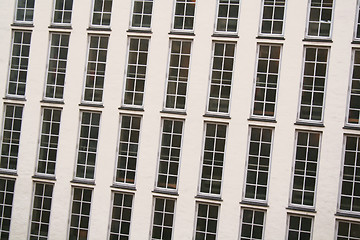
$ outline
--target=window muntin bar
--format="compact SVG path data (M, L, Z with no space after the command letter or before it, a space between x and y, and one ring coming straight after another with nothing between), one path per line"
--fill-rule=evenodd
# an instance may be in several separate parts
M111 18L112 2L112 0L93 0L93 9L91 25L94 26L110 27Z
M348 105L348 110L346 123L352 126L355 126L360 127L360 50L358 49L354 49L353 51L352 66L352 70L350 87Z
M172 29L176 31L193 31L194 26L195 14L195 10L196 0L176 0L175 3L175 7L173 19Z
M313 223L313 218L311 217L302 216L298 215L289 215L288 218L288 222L287 239L290 240L310 240L312 239Z
M33 21L34 14L35 0L17 0L15 15L15 22L32 23Z
M284 32L285 8L286 10L286 0L263 0L262 13L261 19L260 34L263 35L278 35L282 36Z
M336 234L337 240L359 240L360 238L360 223L350 222L340 220L338 221L337 222L337 230Z
M153 213L153 217L151 233L151 240L162 239L170 240L172 239L173 227L175 215L175 210L176 200L173 199L156 197L154 199Z
M53 15L52 22L54 24L59 24L70 25L71 23L72 16L73 0L55 0L54 5Z
M8 240L9 239L10 231L11 217L12 213L14 193L15 184L15 180L6 178L0 178L0 193L2 197L0 199L0 239Z
M218 10L216 20L215 32L229 34L233 34L237 33L238 25L239 10L240 6L240 1L238 0L218 0Z
M128 240L130 236L130 232L131 220L133 200L133 195L124 193L117 192L113 192L113 197L111 215L111 225L109 231L109 240Z
M132 13L131 17L130 28L135 29L145 29L149 30L151 27L152 12L153 6L153 0L133 0L133 6Z
M242 209L241 226L240 240L260 240L264 239L265 217L265 211L252 209Z
M219 213L219 206L217 205L208 204L204 203L198 203L197 205L196 220L196 224L194 240L205 240L203 239L216 240L217 238L217 228Z
M333 0L309 0L308 17L308 22L306 34L306 37L317 38L330 38L331 36L332 25L333 11Z

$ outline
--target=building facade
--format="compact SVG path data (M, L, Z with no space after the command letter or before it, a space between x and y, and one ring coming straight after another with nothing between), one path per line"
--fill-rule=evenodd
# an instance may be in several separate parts
M0 2L0 48L3 53L0 57L1 130L0 189L0 239L174 239L178 240L277 239L351 240L360 239L360 0L170 0L89 0L85 1L63 0L9 0Z

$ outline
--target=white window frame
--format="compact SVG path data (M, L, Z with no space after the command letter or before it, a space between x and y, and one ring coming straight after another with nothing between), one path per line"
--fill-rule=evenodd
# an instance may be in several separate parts
M78 232L81 229L80 224L81 217L84 216L89 218L88 223L88 227L89 228L85 229L87 233L87 238L85 239L88 239L90 229L91 221L91 208L92 210L91 204L92 206L93 192L94 190L91 188L82 187L72 186L71 193L71 202L69 212L69 217L67 229L67 239L70 239L70 234L71 228L75 228L71 226L71 220L74 213L72 211L73 206L74 202L74 193L75 189L79 189L83 192L81 192L81 197L80 204L81 202L80 212L75 214L79 215L79 223L78 221L79 226L77 227L76 228ZM84 201L83 200L84 190L89 191L91 191L90 200L90 202L86 202L90 204L89 214L87 215L82 214L82 206ZM78 235L77 233L77 238L75 239L78 239Z
M264 239L266 222L266 210L254 208L241 208L240 222L239 239L240 240L249 239L247 240ZM247 223L247 222L244 224L251 225L251 238L242 237L242 231L244 220L244 211L252 211L252 221L251 223ZM263 214L263 224L261 225L254 222L254 216L256 212L262 212ZM262 228L262 234L261 232L262 238L254 238L253 234L254 232L254 226L261 226Z
M302 219L304 218L311 219L311 225L310 236L309 240L311 240L313 236L314 224L314 216L308 215L302 215L290 213L288 213L287 218L287 225L286 229L287 229L286 235L286 239L288 239L290 230L290 218L293 217L298 217L300 218L299 227L298 233L300 233L302 232L301 228L302 224ZM300 240L302 239L299 234L298 236L298 240Z
M284 10L282 22L282 32L280 33L273 33L273 25L275 21L274 17L274 13L276 6L280 6L281 5L276 5L278 0L272 0L274 1L274 5L271 5L274 7L273 12L272 18L270 19L265 19L269 21L271 20L272 25L271 29L271 33L263 33L262 30L262 26L264 19L264 7L270 5L265 5L265 1L268 1L266 0L262 0L261 11L259 27L259 36L271 36L282 37L284 36L285 28L285 24L287 8L287 0L283 0L284 2ZM279 22L278 20L277 22Z
M171 31L176 32L186 32L193 33L194 31L196 11L196 0L174 0L174 4L173 11L171 27ZM176 15L176 10L178 1L179 2L184 3L185 7L184 8L184 14L182 15ZM176 16L181 16L183 19L183 27L181 28L175 28L175 20ZM188 4L190 5L194 5L194 15L192 16L186 15L186 11ZM187 18L193 18L192 28L190 29L185 29L185 19Z
M114 184L119 185L124 185L135 186L136 184L137 177L136 176L136 172L139 159L140 146L141 138L141 130L142 124L143 118L142 120L142 115L124 114L120 114L119 121L118 139L117 144L117 149L115 165L114 178ZM125 142L127 144L135 144L135 142L127 141L128 142L122 141L121 140L121 135L124 128L122 128L123 120L124 117L130 117L131 119L130 125L131 124L132 126L133 118L139 118L140 120L140 124L139 129L133 129L131 125L130 128L126 128L126 131L130 130L129 131L129 136L127 137L131 138L131 134L134 130L139 132L137 147L137 151L136 156L131 156L135 158L136 158L136 162L134 178L134 183L129 183L125 181L121 182L116 180L118 175L117 176L117 171L120 169L125 169L123 168L119 168L119 158L124 155L121 154L121 150L120 146L121 142ZM127 167L129 160L128 161L129 153L129 149L126 156L126 167L125 171L126 171L125 175L127 175L128 168Z
M162 239L167 239L169 240L173 238L175 228L174 223L175 225L176 209L177 202L175 198L171 198L155 196L153 197L152 210L150 232L150 238L151 240ZM159 213L164 216L162 216L162 224L160 225L156 224L155 221L155 213ZM161 228L161 238L155 238L153 237L154 229L155 227L160 228ZM168 215L172 215L172 222L171 226L165 226L164 224L165 220L165 216L170 216ZM162 200L165 202L164 203L162 211L160 210L156 210L156 204L157 200ZM173 201L173 206L174 206L172 214L171 212L167 212L166 207L168 201ZM164 232L164 228L170 228L171 230L171 234L170 239L166 238L163 234Z
M351 65L351 69L349 77L349 85L347 97L347 105L346 116L345 125L350 126L356 127L360 127L360 107L358 108L351 108L351 103L352 103L351 99L353 95L358 97L359 98L360 98L360 94L358 93L352 93L353 89L353 81L355 81L360 82L360 77L355 79L354 75L355 69L356 66L358 68L360 73L360 49L354 48L352 50ZM358 123L352 122L349 121L351 116L350 111L352 109L354 109L354 111L357 111L357 119ZM358 55L359 57L358 63L355 64L355 56ZM357 87L355 91L359 90ZM353 100L356 102L358 101Z
M204 123L203 132L202 155L201 153L200 171L199 178L198 190L197 190L199 195L216 197L220 197L222 193L223 189L222 185L223 185L224 172L225 168L226 154L227 145L226 140L227 142L228 129L229 127L227 123L205 121ZM202 192L201 189L201 185L203 180L202 175L203 173L205 153L206 139L206 133L208 124L216 125L215 135L214 138L217 138L216 132L217 132L218 125L225 126L224 151L222 152L223 156L222 163L223 161L221 168L222 168L222 172L221 179L219 180L215 180L220 182L220 191L217 195L217 193L211 193L212 188L212 184L214 180L212 176L211 177L205 180L210 181L210 185L209 192ZM216 165L212 164L213 165L207 165L210 166L212 171L211 174L212 175L213 170L214 166L218 167L220 166ZM215 152L215 145L211 151L211 152ZM214 161L214 157L213 155L213 159Z
M111 26L112 8L113 0L92 0L92 9L91 13L90 26L96 28L110 28ZM104 11L105 5L105 1L107 1L111 2L110 12L106 11L106 12ZM98 1L100 1L102 5L101 7L101 11L96 11L95 13L95 3ZM100 14L100 23L98 24L94 24L94 15L96 14ZM110 15L109 18L109 24L103 24L104 15Z
M67 62L69 47L70 34L61 32L50 32L49 44L48 57L47 65L45 82L44 87L43 100L53 100L62 101L64 97L64 93L66 80ZM59 45L53 45L53 39L55 35L59 35ZM56 88L62 88L62 93L60 98L56 96ZM47 96L48 92L48 86L54 87L52 96ZM59 75L63 75L64 77L63 84L57 84ZM49 79L51 74L55 74L54 84L50 84ZM68 41L66 46L62 46L62 42L64 37L69 39L63 41ZM62 51L66 52L66 58L60 58L61 53ZM56 66L54 70L50 70L51 62L53 62ZM57 52L56 57L52 57L52 51ZM64 64L63 68L59 67L60 63Z
M5 181L5 189L0 189L0 192L2 192L4 197L1 199L0 200L0 208L2 209L6 208L10 208L10 216L8 217L4 217L4 213L7 211L4 211L4 209L0 215L0 237L5 237L5 239L7 239L6 237L10 235L10 230L11 226L13 202L16 184L14 183L16 183L15 179L3 177L0 177L0 178L1 181ZM6 203L6 201L5 200L8 194L10 195L11 193L12 197L12 201L11 204ZM9 224L9 229L3 229L4 226L3 222L4 220L8 220ZM6 191L8 190L8 186L10 181L11 181L13 186L12 185L13 190L12 192L10 191Z
M165 191L170 191L177 192L179 186L179 182L182 156L182 147L184 139L185 119L165 118L161 118L161 124L160 137L158 155L157 164L157 168L155 184L155 188ZM169 160L161 159L161 153L163 147L169 148L169 156L168 154ZM170 165L175 162L177 162L178 167L177 168L177 174L175 175L171 174ZM167 173L160 173L160 168L161 162L166 162L168 166ZM175 122L180 122L182 126L181 127L181 133L174 133L174 126ZM164 134L170 135L170 146L163 146ZM173 141L174 135L180 136L180 147L173 146ZM165 125L165 121L172 121L171 128L171 132L164 132ZM166 181L165 186L159 186L159 175L166 176ZM174 161L172 154L171 154L174 149L180 150L179 151L178 161ZM168 186L170 185L169 180L170 177L176 177L176 184L175 188Z
M240 17L240 8L241 0L238 0L239 3L237 4L232 4L233 5L238 5L238 14L236 18L231 17L230 19L229 14L229 9L227 15L227 16L223 18L224 17L219 17L222 19L226 19L226 31L222 30L217 30L218 26L220 3L221 0L217 0L216 14L214 26L214 33L217 34L236 35L238 34L239 25ZM229 31L228 28L229 27L228 22L230 20L234 20L232 19L236 19L236 30L234 31ZM231 4L231 0L226 0L224 1L228 1L227 5L231 5Z
M218 204L206 202L196 202L195 215L195 219L194 224L195 222L194 229L193 240L199 240L196 238L197 230L197 226L199 215L199 206L202 205L206 205L207 207L207 215L204 219L204 217L201 218L206 220L206 226L208 225L209 217L209 208L210 206L218 208L217 209L217 218L215 219L216 221L215 240L217 238L219 227L220 214L221 206ZM207 232L208 233L206 228L205 233L204 231L206 237ZM209 233L213 235L215 234L211 233ZM206 238L201 238L204 239L208 239Z
M289 205L292 206L304 208L309 209L315 209L317 197L317 185L319 174L319 168L321 156L322 136L322 132L320 132L304 130L297 129L295 132L295 136L294 147L292 165L291 178L291 182L289 194ZM307 139L307 141L310 141L310 134L318 134L319 136L317 161L316 162L316 168L315 179L314 188L313 195L314 193L313 200L313 205L305 205L303 201L304 201L304 197L302 194L302 204L293 203L294 180L295 176L295 171L296 161L298 161L296 157L297 153L298 139L298 134L300 133L304 133L308 134ZM307 166L304 166L304 174L300 175L304 178L303 186L304 184L303 189L296 189L303 192L304 193L305 191L305 181L308 175L307 173L306 175L306 170ZM305 163L305 164L308 163L307 155L305 160L300 160ZM309 142L307 142L306 155L308 150L309 146ZM300 145L303 146L305 145Z
M53 6L51 22L52 25L67 26L71 26L72 21L73 5L73 0L54 0L53 2ZM61 22L55 22L55 16L56 12L61 12L62 18L61 17ZM69 23L65 23L64 20L64 14L66 13L70 13L70 21ZM56 9L56 3L59 1L60 1L64 4L63 5L62 9ZM68 2L71 1L70 6L71 4L71 10L65 9L66 2Z
M163 109L166 111L173 111L186 112L187 106L187 95L189 89L190 71L191 73L192 49L193 41L190 39L170 39L169 44L168 66L167 70L167 74L164 97ZM180 53L175 53L175 55L172 51L172 46L174 42L181 42L180 48L181 47ZM167 107L167 99L168 95L171 95L175 97L174 107ZM180 83L184 83L186 84L185 95L181 95L177 93L179 88L180 87L178 87ZM184 56L189 56L189 65L186 67L181 66L181 58ZM178 103L178 97L180 96L185 98L184 108L180 108L176 106L177 101ZM172 56L176 56L174 55L179 56L179 66L176 67L171 65ZM174 94L168 94L168 91L170 83L175 83L176 85L176 93ZM190 45L190 52L189 54L185 53L182 52L183 44L185 43L189 43ZM176 79L171 79L170 81L170 75L171 69L176 69L179 71L177 76ZM185 72L187 68L188 73L185 81L185 77L180 77L180 72L181 70L185 70Z
M266 203L268 200L269 189L270 183L271 165L272 161L272 155L274 135L275 129L270 127L266 127L251 125L253 126L249 126L248 133L248 144L247 155L245 172L244 176L243 199L247 201L256 202ZM256 143L259 143L259 154L255 156L258 158L257 169L255 170L253 169L250 171L255 172L256 170L256 183L251 185L255 186L254 198L252 198L246 197L246 191L248 183L247 184L247 179L249 170L249 166L250 150L252 141L251 140L251 134L253 129L259 129L261 130L260 135L260 140L256 141ZM260 162L260 158L262 158L261 151L261 147L263 143L267 144L271 144L270 145L268 160L267 182L266 189L265 199L260 199L256 197L257 193L256 188L259 186L258 181ZM271 131L271 137L270 142L266 142L262 141L263 131L267 130ZM266 172L263 170L261 170L261 172ZM260 186L264 187L263 185Z
M124 79L123 87L122 102L122 107L129 108L143 109L146 91L147 75L148 70L149 54L150 42L150 38L146 37L137 36L131 37L132 36L128 37L126 60L125 72ZM130 91L126 90L127 81L128 81L129 69L130 47L131 41L132 39L136 39L139 41L139 45L141 40L145 40L148 41L148 47L146 51L142 51L147 54L145 55L147 56L146 63L145 65L140 65L137 63L131 65L136 66L137 71L136 69L135 75L139 75L138 67L141 66L145 67L145 71L144 76L143 78L136 77L138 76L132 77L135 83L134 84L134 90ZM139 104L134 104L135 102L134 96L131 104L125 103L125 100L127 92L137 93L135 84L136 85L137 81L144 81L144 88L143 92L139 92L142 94L142 101L141 105ZM138 47L137 53L139 53L139 51L140 47ZM135 59L138 63L139 59L139 58Z
M327 84L330 61L330 47L315 46L311 46L305 45L303 50L302 69L302 75L299 96L299 101L297 115L297 122L307 122L311 123L322 124L324 120L324 116L326 101ZM320 50L326 49L327 51L327 58L325 74L324 78L324 82L323 91L317 91L314 93L318 92L322 92L323 94L322 105L314 105L313 101L314 89L310 91L308 90L304 92L310 92L312 97L311 96L311 101L310 105L306 104L307 107L310 107L310 112L309 119L301 118L301 109L304 104L302 104L302 98L304 90L305 67L306 63L305 58L306 60L306 53L307 49L312 49L310 48L316 49L317 53L316 51L315 57L317 57L319 49ZM321 106L321 111L322 111L320 120L312 119L313 113L312 115L312 110L314 106L317 107ZM314 74L310 76L309 74L309 76L313 78L313 87L315 83L316 74L316 70L317 64L322 64L326 62L318 62L315 58L314 68Z
M336 219L335 237L337 240L339 236L339 227L340 223L347 224L348 224L348 236L340 235L341 239L345 239L345 236L347 240L353 240L360 239L360 238L355 238L355 236L353 236L349 235L351 231L351 229L357 227L359 230L360 226L360 222L356 222L347 220L340 219Z
M232 92L236 63L236 51L237 49L236 42L225 42L213 41L212 46L212 50L210 76L208 87L208 92L206 108L206 114L211 114L218 115L229 116L231 111L231 106ZM216 56L222 58L222 64L221 69L214 69L215 55L216 45L219 44L224 45L224 54L221 56ZM223 78L214 80L213 77L215 71L221 73L222 76L224 72L231 73L231 79L227 79ZM226 48L227 45L233 45L234 47L233 57L229 57L225 56ZM210 106L210 101L214 98L217 102L217 111L213 111L209 110ZM226 58L228 59L232 58L232 69L230 70L224 69L225 62ZM224 86L229 88L229 97L225 98L221 97L221 93ZM228 101L227 108L227 112L220 111L222 98L223 100ZM217 97L211 97L211 90L213 86L218 86L219 88ZM230 84L223 84L227 81L230 81ZM221 83L215 83L220 82Z
M30 59L31 43L32 31L14 30L12 33L11 47L11 51L9 63L8 76L6 86L6 96L7 96L24 99L26 95L26 88L28 71L28 67ZM24 82L21 82L22 85L24 85L24 93L19 93L19 87L20 83L19 78L20 72L24 72ZM14 56L13 53L15 44L20 46L21 50L19 51L18 55ZM28 45L29 51L28 56L24 56L22 53L24 45ZM10 83L15 83L16 87L16 93L10 93ZM21 35L21 42L19 43L15 43L15 35L18 33L22 34ZM24 38L24 34L30 34L30 36L29 43L23 43ZM17 66L17 68L13 68L13 60L15 60L18 58L19 63ZM12 70L16 72L16 80L14 81L11 80L12 76L11 75ZM24 64L24 69L21 68L21 64L22 60L26 60L27 61L26 66Z
M101 112L94 111L80 110L79 119L79 126L77 142L76 157L75 165L74 170L74 179L84 181L88 181L93 182L95 181L97 161L98 149L100 132L101 130L100 126L101 122ZM82 123L83 115L84 113L95 114L99 114L99 123L98 128L97 139L92 139L96 141L96 147L95 152L91 152L96 155L94 160L95 162L93 166L88 164L89 160L88 158L89 148L89 142L91 139L89 137L91 134L89 129L95 125L91 125L92 118L91 114L90 120L90 124L87 124L89 127L88 137L83 139L87 139L88 143L87 150L83 151L86 155L85 160L85 164L81 164L84 168L84 172L83 172L81 177L77 176L77 175L79 164L80 147L81 147L80 143L81 139ZM94 169L93 173L93 177L91 178L86 177L86 173L89 166L90 166Z
M259 43L257 46L257 58L256 62L254 79L253 86L253 93L251 109L251 117L253 118L276 119L278 96L280 81L281 66L282 56L282 52L283 46L278 44ZM263 103L263 110L262 114L255 114L254 111L256 101L256 92L258 88L264 89L264 100L262 101L259 100L257 101ZM270 102L266 100L267 92L272 88L275 92L275 102ZM260 60L267 60L267 72L259 72L258 69ZM279 59L271 58L271 49L274 47L280 47ZM274 109L273 116L269 115L265 115L266 109L266 104L274 104ZM274 61L278 61L278 66L277 73L269 72L270 63ZM260 58L261 47L269 47L269 52L267 58ZM269 87L269 85L275 85L274 83L270 83L269 77L275 75L277 76L276 87ZM265 75L265 82L258 81L258 75ZM266 86L260 86L265 85Z
M26 6L28 1L31 1L29 0L16 0L15 6L14 21L15 23L26 24L33 24L35 12L35 4L36 0L32 0L34 3L34 7L32 8L27 8ZM20 7L22 8L20 9L24 9L24 15L22 19L23 20L17 20L18 12L19 8L19 1L25 1L25 6L24 8ZM28 11L32 11L32 19L30 20L26 20L26 12Z
M50 226L51 218L51 213L52 197L54 188L54 184L53 183L41 182L34 182L33 185L33 189L31 207L30 218L28 234L28 239L34 239L32 238L41 239L48 239L49 235ZM33 221L34 211L37 210L41 212L40 217L39 215L40 220L39 222ZM32 224L34 223L39 225L38 232L38 234L32 234ZM46 236L40 234L42 233L40 229L42 225L47 225L48 229L47 234ZM41 221L43 220L43 212L48 212L49 216L48 222ZM43 185L42 191L41 195L40 195L36 193L36 189L38 185ZM45 199L50 199L50 209L45 209L44 207L45 203ZM41 198L40 207L36 207L35 204L35 197L40 198ZM46 194L46 189L44 188L49 187L47 186L51 187L51 191L50 196L45 196Z
M307 12L306 22L305 33L305 38L310 39L330 39L332 38L332 34L334 22L334 18L335 4L336 0L332 0L331 15L330 27L329 32L329 36L320 36L320 27L323 21L321 19L321 14L320 12L319 18L320 18L319 21L313 21L319 24L318 35L309 35L310 16L311 6L311 2L314 0L310 0L308 1ZM321 11L323 8L321 5L320 10ZM322 4L324 0L321 0L321 4Z
M153 14L154 2L153 0L132 0L131 9L131 11L129 23L129 29L136 30L151 31L152 23ZM150 22L149 27L139 26L140 27L133 26L133 20L134 12L135 2L139 2L137 1L144 2L152 2L152 5L151 14L147 14L145 15L150 15ZM143 10L140 17L143 18L144 12ZM141 25L143 25L143 23L141 20Z
M57 108L43 107L41 111L41 122L39 135L39 139L37 153L37 158L35 172L36 174L40 175L55 176L56 170L57 157L59 141L60 136L61 122L62 108ZM46 149L47 153L46 159L40 159L41 149ZM49 174L48 166L49 162L53 162L54 166L54 172ZM55 151L55 160L49 160L49 150ZM39 169L40 162L44 162L46 166L44 170L46 172L40 172ZM54 114L55 110L59 112L59 121L54 121ZM51 111L50 120L45 119L45 111ZM46 143L47 146L42 146L42 141L43 135L48 140ZM53 128L57 126L53 124L58 124L59 134L55 134ZM44 127L45 122L49 124L49 128ZM50 141L54 138L57 139L56 143ZM52 146L54 144L57 146ZM47 130L47 132L43 132Z
M102 104L103 100L105 87L106 69L109 39L109 35L102 35L88 34L88 41L87 56L85 73L83 86L82 101L83 103L92 104ZM94 38L98 38L98 45L95 49L91 47L91 40ZM100 48L100 43L103 38L107 39L106 48ZM105 53L105 61L99 61L100 52ZM91 52L96 51L96 60L91 60ZM101 99L96 101L96 91L101 92ZM87 91L92 91L91 99L85 99L86 97ZM103 74L99 74L98 68L102 65L104 66ZM87 79L93 77L93 85L88 85ZM96 87L97 83L102 77L102 87ZM94 64L95 66L96 72L89 67Z
M354 30L354 35L353 40L356 41L360 41L360 0L358 0L356 7L356 14Z
M133 211L134 199L134 195L133 193L114 191L112 191L111 196L111 206L109 218L108 231L108 238L109 240L111 235L115 235L119 238L121 236L127 236L120 232L118 233L111 232L113 221L118 221L119 223L120 231L121 229L121 225L124 221L129 223L129 233L127 237L130 237L131 233L131 226ZM113 217L114 207L120 208L121 212L121 213L119 217L122 219L114 219ZM122 195L122 205L118 205L114 206L115 196L117 194ZM130 209L130 219L129 221L122 218L124 209ZM131 196L131 205L130 207L126 206L124 206L124 199L125 195L127 196Z

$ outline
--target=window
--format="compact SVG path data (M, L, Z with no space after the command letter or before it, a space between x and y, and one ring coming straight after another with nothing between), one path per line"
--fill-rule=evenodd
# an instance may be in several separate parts
M51 33L49 60L48 64L46 84L45 91L45 99L52 99L61 100L63 99L65 79L67 62L68 51L69 43L69 39L70 35L62 33Z
M205 123L205 129L204 144L202 165L202 169L200 183L200 193L220 195L221 191L221 187L222 177L225 155L226 133L227 129L227 125L223 124L213 123Z
M357 7L357 11L356 9L357 13L357 22L355 24L355 40L360 40L360 2L358 2Z
M308 217L296 215L289 215L288 218L288 228L287 239L290 240L311 240L312 238L312 222L313 218L312 217Z
M174 199L162 198L155 197L154 199L153 214L153 218L151 235L151 239L153 240L158 239L162 239L171 240L172 238L173 225L175 212L175 201Z
M34 11L35 0L17 0L16 10L15 15L15 21L18 22L24 22L33 23Z
M0 193L2 197L0 199L0 239L8 240L9 239L10 229L12 206L14 194L15 180L4 178L0 178Z
M197 206L196 224L195 235L195 240L204 240L202 239L211 240L216 240L217 236L217 227L219 207L220 206L203 203L198 203Z
M179 171L179 167L181 155L182 136L183 128L183 121L179 120L163 119L162 123L161 144L158 163L158 171L156 187L159 188L163 188L171 190L177 189Z
M126 79L124 87L124 93L123 104L141 107L143 105L143 101L145 86L146 73L149 43L149 39L145 38L129 38L128 55L128 61L127 66Z
M136 169L138 153L140 135L140 131L141 117L139 116L121 115L121 121L119 143L118 156L116 172L116 177L115 182L120 183L133 184L135 183Z
M44 108L42 112L42 118L41 129L38 154L38 159L36 172L42 174L48 174L53 175L55 174L55 170L57 155L57 151L59 138L60 128L61 110L59 109Z
M333 9L333 0L311 0L309 1L308 18L308 24L306 34L307 37L331 38L331 33Z
M360 238L360 223L349 222L341 221L337 221L338 226L337 231L337 239L340 240L359 240Z
M109 240L127 240L129 239L131 219L132 209L133 195L129 194L114 192L113 195L113 199L111 217L111 223L109 236Z
M93 8L92 18L91 25L94 26L110 26L111 16L112 4L112 0L94 0L93 3L94 3Z
M317 177L317 167L319 159L321 134L314 132L306 132L298 131L296 134L296 141L295 156L293 170L293 176L291 196L291 204L301 205L306 206L314 206L315 196Z
M239 10L239 0L218 0L218 10L217 14L215 32L228 33L236 33L237 31L238 20Z
M151 25L151 21L153 4L153 0L133 0L133 6L131 22L131 27L129 28L141 28L150 29Z
M71 24L72 10L73 4L73 0L55 0L55 2L53 14L53 23L56 24Z
M91 203L92 195L92 189L79 188L75 187L77 188L73 188L73 196L71 208L71 212L69 224L68 239L77 240L86 240L88 235L89 222L90 218Z
M17 166L17 162L19 149L20 145L20 137L22 120L23 106L7 104L3 107L5 108L3 120L3 125L1 147L1 153L0 168L5 169L16 170Z
M277 94L277 89L279 78L280 64L280 60L282 48L280 45L264 45L262 44L258 46L258 50L257 69L255 79L254 93L254 97L252 111L252 116L261 117L268 117L270 118L275 117L276 104Z
M271 157L272 143L272 129L267 128L255 127L250 127L249 139L249 143L248 158L246 175L245 186L245 192L244 197L247 199L252 199L264 201L267 199L268 186L269 178Z
M195 8L196 0L176 0L175 5L174 17L172 29L177 30L192 31L194 26L195 10Z
M104 83L106 63L108 42L109 38L108 36L90 36L89 44L88 49L88 57L86 73L86 77L84 89L83 101L90 102L100 103L102 102Z
M31 36L31 32L21 31L13 31L12 47L11 60L7 91L7 95L13 95L17 96L24 97L25 93L27 76L27 72L29 59L30 48Z
M169 65L167 83L166 93L165 108L173 110L185 110L186 102L187 89L187 85L189 74L190 67L191 47L192 42L187 40L171 40L170 47Z
M33 199L31 219L30 234L29 239L34 240L39 240L48 239L49 226L50 220L51 207L53 188L53 184L42 183L38 182L40 183L35 183L33 195Z
M327 74L328 57L329 49L325 48L315 47L305 47L302 85L301 89L300 112L298 117L300 120L321 122L323 118L323 112L325 97L325 90L326 86Z
M240 240L254 240L259 239L259 240L263 239L264 234L265 216L265 212L260 210L246 209L242 209L241 226L241 235Z
M360 126L360 50L354 48L353 53L352 66L351 85L351 89L349 95L349 102L347 118L347 123L352 125L359 126Z
M213 60L211 76L210 88L207 111L209 112L216 113L228 114L230 106L230 100L232 80L234 62L235 58L235 43L225 43L215 42L213 49Z
M99 131L100 123L100 113L90 112L81 112L81 122L79 136L78 153L76 171L76 178L90 179L94 179L95 171L95 165L97 149Z
M360 136L345 136L345 144L344 149L342 179L340 199L340 210L353 212L353 213L360 214L360 191L359 193L360 185Z
M269 35L283 35L285 14L286 0L263 0L261 23L260 30L260 34Z

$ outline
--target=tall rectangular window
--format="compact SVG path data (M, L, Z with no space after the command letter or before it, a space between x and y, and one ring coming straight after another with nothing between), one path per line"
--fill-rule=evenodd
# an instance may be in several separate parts
M15 22L19 22L32 23L33 21L34 14L34 10L35 0L17 0L15 16Z
M250 127L249 138L248 160L247 163L244 198L251 199L263 201L267 200L268 185L269 179L271 157L272 145L272 129L267 128L255 127Z
M235 56L235 43L225 43L215 42L213 48L213 59L211 77L209 94L208 101L207 111L214 113L229 114L230 103L231 89Z
M239 9L240 1L238 0L218 0L217 14L216 21L215 32L224 33L233 33L233 34L237 33L238 23Z
M148 53L149 43L149 39L145 38L129 38L128 54L127 69L126 74L126 78L124 88L123 105L129 105L133 106L142 107L145 88L145 84L147 64Z
M202 168L200 182L200 187L199 192L201 193L219 195L221 194L222 176L225 157L225 150L227 129L227 125L218 123L205 123L204 145L203 152Z
M71 213L69 223L68 235L68 239L77 240L86 240L88 236L89 225L91 206L92 193L92 189L74 187L72 192L73 196L72 195Z
M252 113L252 116L261 117L267 117L271 118L275 117L276 104L277 100L277 92L279 79L280 65L280 61L282 49L281 45L274 45L262 44L258 46L258 52L257 67L255 79Z
M265 212L260 210L248 209L242 209L241 226L240 240L260 240L264 239L265 216Z
M320 146L321 134L314 132L309 132L297 131L296 134L296 141L294 161L293 170L293 175L291 195L291 204L313 207L315 200L317 177L317 171L319 159L320 151Z
M34 240L43 240L48 239L48 235L50 222L51 207L53 190L53 184L42 183L38 182L40 183L35 183L33 195L33 199L32 208L30 228L29 239Z
M311 217L302 216L298 215L289 215L288 218L288 222L287 239L290 240L311 240L312 238L312 232L313 218Z
M20 137L22 121L23 107L24 106L18 105L5 104L4 107L5 109L3 119L3 123L1 147L1 153L0 168L4 169L17 170L17 163L20 144Z
M7 95L10 95L24 97L26 88L27 72L29 60L30 48L31 36L31 32L23 31L14 31L12 37L12 51L10 61L10 67L8 81L7 91Z
M331 33L333 13L333 0L309 0L308 9L308 19L306 35L308 37L329 38L331 37Z
M138 154L140 134L141 121L141 117L139 116L122 115L121 118L120 129L119 144L117 164L115 182L120 183L131 184L135 184L136 170Z
M99 130L100 124L100 118L101 114L94 112L87 112L83 111L85 112L81 112L81 120L79 136L78 153L77 159L76 172L75 177L85 179L94 179L95 171L95 166L97 150Z
M348 107L347 120L347 124L358 126L360 126L360 50L358 49L354 49L353 51L352 66L351 84L351 89L349 93Z
M215 205L203 203L198 203L197 205L196 218L196 222L195 235L194 240L216 240L217 238L217 227L218 223L219 207L218 205Z
M51 99L62 100L63 98L65 81L67 61L69 43L69 39L70 35L63 33L51 33L51 37L50 44L48 64L47 75L45 90L45 94L44 99Z
M360 136L345 136L345 143L343 157L343 163L342 180L340 198L340 202L339 209L343 211L347 211L355 213L360 215L360 152Z
M298 119L300 120L321 122L323 119L324 104L325 98L325 93L327 78L327 73L329 54L329 49L325 48L315 47L305 47L303 67L303 76L301 89L300 110L299 108Z
M153 0L133 0L133 4L132 15L131 19L130 28L150 29L151 25L152 14L153 4Z
M89 40L88 53L88 58L86 70L86 77L84 87L83 101L88 102L101 103L102 101L104 84L106 63L107 55L108 42L109 38L108 36L98 36L92 35Z
M91 25L94 26L102 26L109 27L110 25L111 20L112 0L93 0L93 8Z
M195 12L195 8L196 0L176 0L175 3L174 17L173 22L172 29L178 31L192 31L194 27Z
M14 193L15 184L15 180L4 178L0 178L0 195L2 196L0 199L0 239L8 240L9 239L10 229L11 220L12 208Z
M164 108L174 110L185 110L186 102L187 89L187 85L189 74L190 66L191 48L192 42L187 40L171 40L168 74L166 91L166 95L165 104Z
M284 22L285 14L286 0L263 0L262 13L261 19L260 34L269 35L283 35L284 31Z
M73 0L55 0L54 5L53 16L52 23L55 24L62 24L67 25L71 24L72 10L73 4Z
M360 40L360 1L358 1L357 6L357 10L356 8L357 14L357 16L355 24L355 34L354 39L358 41Z
M171 240L172 238L173 227L175 212L175 205L176 203L174 199L155 197L154 200L153 212L153 216L151 236L151 240L162 239Z
M158 170L156 188L163 188L171 190L177 189L178 178L181 153L183 125L185 123L181 120L163 119L162 124L161 144L159 154Z
M128 240L130 235L131 217L132 212L133 196L132 194L128 194L115 192L113 194L112 208L111 215L111 223L109 235L109 240Z
M338 240L359 240L360 238L360 223L351 222L341 221L337 221L337 226L338 226L336 235L337 239Z
M44 108L42 112L42 118L40 138L39 144L38 157L36 172L41 174L45 174L54 175L55 173L55 168L56 164L58 143L59 140L60 128L61 110L59 109Z

